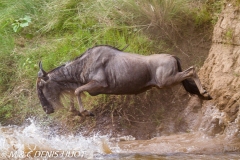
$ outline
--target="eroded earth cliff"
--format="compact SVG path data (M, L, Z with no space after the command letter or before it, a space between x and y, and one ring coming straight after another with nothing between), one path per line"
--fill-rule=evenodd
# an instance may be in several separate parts
M219 18L217 23L214 28L213 36L212 41L212 46L209 53L208 57L200 71L200 76L202 81L206 86L209 90L214 99L211 103L206 102L203 106L203 112L206 112L205 115L212 113L212 117L208 118L210 130L212 130L212 134L220 133L229 134L228 132L231 132L231 134L239 136L240 114L239 108L240 106L240 7L234 5L230 3L226 3L224 9Z

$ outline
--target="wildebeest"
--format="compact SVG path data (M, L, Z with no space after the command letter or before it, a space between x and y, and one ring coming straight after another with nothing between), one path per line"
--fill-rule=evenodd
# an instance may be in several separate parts
M179 59L173 55L165 54L157 54L146 56L137 54L127 53L110 46L100 45L89 49L79 57L72 61L58 67L48 72L44 72L41 61L39 64L40 71L38 72L37 87L37 93L44 111L48 114L53 113L55 108L62 105L60 101L60 95L63 93L75 94L79 105L79 115L93 115L84 109L81 100L80 93L86 91L92 96L100 94L135 94L146 91L152 87L162 88L180 83L182 83L184 87L189 93L198 95L201 99L211 99L211 96L204 90L196 73L194 67L191 67L183 71L182 71ZM74 109L74 101L72 97L71 104L71 109Z

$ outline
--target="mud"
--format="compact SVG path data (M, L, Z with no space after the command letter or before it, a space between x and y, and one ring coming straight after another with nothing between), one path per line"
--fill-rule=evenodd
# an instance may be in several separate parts
M119 147L127 153L144 153L165 155L170 154L168 155L181 154L207 154L233 152L239 152L240 148L239 143L232 142L222 136L212 137L210 137L205 134L199 132L195 132L193 133L185 133L174 135L157 137L149 140L141 141L142 140L134 141L120 142Z

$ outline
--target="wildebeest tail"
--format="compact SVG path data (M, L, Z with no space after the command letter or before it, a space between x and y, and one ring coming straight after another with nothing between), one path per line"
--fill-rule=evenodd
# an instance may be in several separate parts
M195 82L191 79L186 79L182 81L183 87L184 85L185 90L191 94L195 94L201 97L203 96L201 95L199 90ZM179 58L175 57L175 58L177 61L178 71L181 72L182 70Z

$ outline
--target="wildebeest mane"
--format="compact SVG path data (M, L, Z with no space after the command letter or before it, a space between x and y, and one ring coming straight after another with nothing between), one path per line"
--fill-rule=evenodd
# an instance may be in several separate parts
M64 64L60 66L56 68L55 68L48 72L48 74L53 72L61 68L62 67L63 67L67 64Z
M93 47L88 49L82 54L74 59L75 60L76 60L82 57L86 54L90 52L91 52L92 49L99 47L106 47L119 51L123 51L115 47L108 45L97 45Z
M121 51L123 51L115 47L108 45L97 45L89 49L92 49L98 47L108 47L115 50Z

